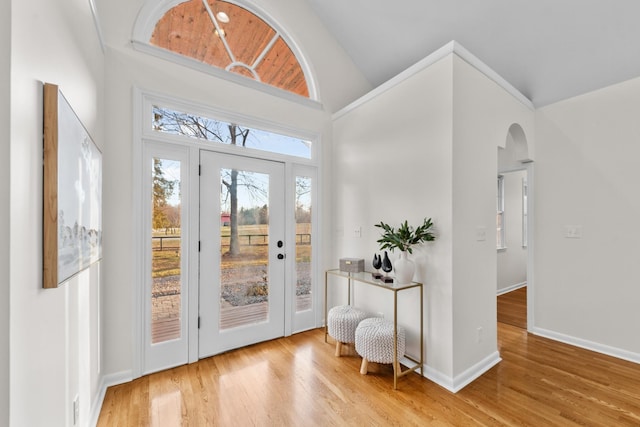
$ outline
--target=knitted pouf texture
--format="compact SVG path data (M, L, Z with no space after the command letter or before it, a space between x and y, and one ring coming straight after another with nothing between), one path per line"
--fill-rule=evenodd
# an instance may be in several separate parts
M355 331L359 323L363 320L367 318L367 314L363 310L347 305L337 306L330 309L328 315L328 334L337 341L344 343L355 343Z
M393 352L394 347L393 343L394 329L393 322L379 318L369 318L362 321L356 329L355 336L355 348L357 353L368 361L385 364L393 363L394 359ZM398 360L405 354L405 331L402 326L398 326L397 335L397 356Z

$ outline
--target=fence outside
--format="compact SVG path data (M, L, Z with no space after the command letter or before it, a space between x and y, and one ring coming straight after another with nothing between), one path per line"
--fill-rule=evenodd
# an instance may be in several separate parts
M180 244L181 236L153 236L152 239L153 244L152 245L153 250L161 251L166 250L175 250L180 249ZM244 234L239 236L239 244L242 246L264 246L268 245L268 234ZM311 245L311 234L307 233L296 234L296 245ZM230 235L221 235L222 239L222 246L229 246Z

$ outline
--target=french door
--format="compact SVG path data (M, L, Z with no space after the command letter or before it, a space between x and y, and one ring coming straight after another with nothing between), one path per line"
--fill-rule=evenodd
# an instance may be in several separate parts
M139 264L143 266L141 298L142 340L141 375L162 370L235 348L317 327L322 320L313 278L317 275L314 259L316 228L314 216L316 199L316 172L314 167L299 165L159 143L147 142L143 151L141 212L143 236L143 248Z
M200 155L200 173L199 334L198 357L205 357L235 348L285 335L285 208L285 163L201 150Z

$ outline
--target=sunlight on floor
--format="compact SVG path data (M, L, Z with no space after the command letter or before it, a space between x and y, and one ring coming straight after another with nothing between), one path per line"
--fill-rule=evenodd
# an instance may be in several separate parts
M151 421L150 425L153 427L172 426L176 426L181 425L182 403L182 398L180 390L175 390L158 396L154 396L151 402Z

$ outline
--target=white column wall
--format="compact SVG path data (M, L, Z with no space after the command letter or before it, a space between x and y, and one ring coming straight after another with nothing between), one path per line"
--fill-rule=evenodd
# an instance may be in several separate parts
M100 371L99 360L100 323L98 317L100 301L100 264L96 263L57 289L42 289L42 116L42 82L50 82L58 85L81 120L100 147L104 142L102 137L103 125L102 102L104 62L87 0L36 0L28 2L12 1L11 36L10 203L10 360L10 426L71 426L73 421L73 399L78 395L80 407L80 424L88 424L92 405L98 392Z
M535 305L536 332L573 343L640 362L640 341L638 337L640 289L637 278L640 255L639 232L636 226L640 215L640 201L637 190L640 174L637 162L640 154L640 78L628 81L539 109L536 115L536 129L539 163L536 170L535 251ZM566 226L582 226L582 238L566 238Z
M426 217L433 217L437 239L416 250L411 257L416 263L416 280L424 282L426 366L436 375L447 377L452 376L452 267L451 262L452 240L452 172L451 168L452 90L452 57L448 56L336 119L334 123L334 174L336 241L336 250L332 257L333 266L337 268L339 257L360 257L365 259L367 269L371 269L371 260L380 247L376 242L381 232L373 225L382 221L397 227L404 219L416 226ZM415 338L419 331L418 315L414 294L399 299L401 314L399 321L408 331L408 352L416 355L418 350ZM368 287L359 293L358 304L373 312L383 312L386 318L391 318L391 294ZM355 229L361 230L361 237L355 237Z
M456 55L454 59L453 76L453 294L453 338L454 372L456 389L470 375L495 361L497 346L496 300L497 262L495 233L497 157L497 146L504 146L509 128L514 122L520 124L526 133L531 153L533 149L534 112L485 75ZM486 230L486 240L478 240L478 230Z

